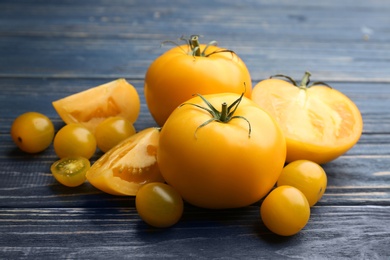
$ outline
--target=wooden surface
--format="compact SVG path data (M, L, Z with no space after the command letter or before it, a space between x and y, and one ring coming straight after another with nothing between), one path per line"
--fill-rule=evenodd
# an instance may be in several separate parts
M119 259L123 258L270 259L290 258L311 259L390 259L390 48L390 2L381 0L287 1L282 0L268 1L191 1L60 0L56 1L0 0L0 259ZM182 220L172 228L163 230L151 228L141 221L134 210L134 198L112 196L100 192L87 183L75 189L64 188L52 178L49 167L56 158L52 147L40 154L29 155L19 151L12 142L9 132L13 119L25 111L38 111L50 117L58 130L63 124L51 105L52 101L68 95L121 77L125 78L137 88L143 102L140 117L135 126L138 130L155 125L145 105L143 93L143 79L149 64L171 46L159 47L163 40L176 40L182 35L201 34L204 42L217 40L220 46L234 50L246 63L255 83L274 74L283 73L299 80L305 70L311 71L313 81L324 81L348 95L360 108L364 122L364 130L360 141L351 151L324 166L328 174L328 188L322 200L313 208L309 223L299 234L288 238L279 237L269 232L259 218L259 202L245 209L214 211L201 209L186 205Z

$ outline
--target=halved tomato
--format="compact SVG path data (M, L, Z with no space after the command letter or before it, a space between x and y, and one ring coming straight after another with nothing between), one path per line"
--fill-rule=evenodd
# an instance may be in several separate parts
M291 81L274 78L267 79L260 82L255 86L252 92L252 98L257 104L272 115L280 125L285 135L287 144L287 157L286 161L290 162L302 159L311 161L321 164L328 162L335 159L353 147L358 141L362 133L363 124L362 117L358 108L351 99L339 91L326 85L325 83L317 82L309 85L310 72L306 72L299 86L292 78L283 76Z
M147 128L126 139L111 149L96 161L91 167L86 174L87 180L95 187L107 193L114 195L136 195L140 186L149 182L164 182L157 163L157 152L160 132L158 128Z
M66 124L75 123L79 123L87 127L93 134L96 126L107 118L115 116L119 116L128 120L133 123L137 120L140 110L140 99L137 90L123 78L121 78L86 90L66 97L56 101L52 102L52 104L59 115Z

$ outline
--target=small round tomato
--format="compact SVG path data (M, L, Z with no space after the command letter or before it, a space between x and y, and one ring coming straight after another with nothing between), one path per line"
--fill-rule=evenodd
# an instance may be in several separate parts
M121 117L110 117L105 120L97 126L95 132L95 136L97 143L98 148L102 151L106 152L119 143L130 136L136 133L136 131L132 123L126 119Z
M46 116L40 113L34 112L27 112L22 114L15 119L11 127L11 136L16 145L23 151L29 153L37 153L42 151L49 147L53 140L54 134L54 128L53 124L50 119Z
M158 128L146 128L121 142L99 158L92 166L86 175L89 182L98 189L107 193L115 195L136 195L140 186L150 182L164 182L157 163L157 150L160 133Z
M321 164L328 162L335 159L349 150L357 143L362 133L363 123L359 108L346 95L320 82L316 82L310 85L309 82L310 73L306 72L299 86L293 79L287 77L291 82L275 78L266 79L256 84L252 92L252 99L259 105L273 116L277 120L283 131L286 138L287 146L287 162L303 159L312 161Z
M59 158L62 158L70 156L81 156L90 159L94 154L96 150L96 140L93 134L85 127L80 124L68 124L61 128L57 133L54 138L54 144L53 142L55 152Z
M165 180L178 191L187 202L200 207L209 208L234 208L243 207L256 202L269 192L276 182L285 163L286 150L284 137L279 127L272 117L260 108L251 100L233 93L221 93L195 97L184 103L173 112L162 128L157 156L158 164ZM222 107L220 111L214 108Z
M187 45L177 46L169 50L156 59L150 66L146 72L144 88L146 102L151 113L158 125L162 126L174 109L183 102L193 97L194 93L207 94L226 92L230 92L240 94L245 91L245 97L250 97L252 88L251 78L248 69L242 60L232 51L215 46L215 42L212 44L200 44L197 36L192 36Z
M152 226L162 228L169 227L177 223L180 219L183 213L183 201L179 193L174 189L170 186L166 184L156 182L158 183L149 183L144 185L140 187L136 195L135 205L138 213L142 220L148 224Z
M304 194L296 188L291 186L280 186L274 189L264 200L260 207L261 218L265 226L274 233L283 236L290 236L296 234L305 227L310 217L310 206Z
M135 87L122 78L82 91L52 102L52 104L56 111L66 124L76 123L81 124L94 133L96 126L109 117L119 116L128 120L132 123L134 123L138 117L140 110L140 100L139 95Z
M310 206L314 206L321 198L326 190L327 184L327 176L324 170L321 166L316 163L306 160L297 160L286 165L283 169L279 178L277 182L277 186L288 185L298 188L306 197L308 201Z
M51 171L56 180L62 184L69 187L75 187L80 185L84 183L86 179L86 173L90 166L90 162L87 158L81 157L65 157L53 163L51 167Z

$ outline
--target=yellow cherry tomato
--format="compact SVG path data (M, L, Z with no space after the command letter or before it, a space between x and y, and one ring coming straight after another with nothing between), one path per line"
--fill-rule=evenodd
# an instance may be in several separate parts
M53 140L55 130L53 124L50 119L46 116L40 113L34 112L27 112L22 114L15 119L11 127L11 136L15 144L23 151L29 153L37 153L42 151L49 147Z
M265 226L274 233L283 236L290 236L296 234L306 226L310 217L310 206L305 196L301 191L294 187L285 185L286 186L280 186L274 189L263 201L260 208L261 218Z
M86 158L75 156L73 157L66 157L59 160L53 163L51 167L51 171L56 180L62 184L69 187L75 187L80 185L84 183L86 179L86 173L90 166L90 161Z
M53 144L55 152L59 158L62 158L70 156L80 156L89 159L93 156L96 150L96 140L94 136L87 128L80 124L68 124L61 128L57 133L54 138L54 142Z
M132 123L126 119L121 117L110 117L105 120L96 127L95 132L95 136L97 143L98 148L102 151L106 152L125 139L136 133L136 131Z
M321 198L326 190L327 184L327 176L324 170L321 166L316 163L306 160L298 160L288 164L284 167L280 176L277 182L277 186L288 185L298 188L306 197L308 201L310 206L314 206Z
M130 195L135 196L140 186L150 182L164 182L157 163L157 150L160 132L158 128L147 128L133 135L121 142L99 158L90 168L86 175L88 181L96 188L107 193L115 195Z
M283 131L286 138L287 146L287 162L303 159L312 161L321 164L328 162L335 159L346 152L357 143L362 133L363 123L359 109L347 96L333 88L327 86L322 83L314 83L309 86L309 79L310 73L307 72L299 85L290 78L291 82L275 78L266 79L256 84L252 92L252 99L259 105L273 116L277 120Z
M137 211L140 217L148 224L152 226L157 227L164 228L169 227L177 223L180 219L183 213L183 201L179 193L174 189L170 186L163 183L155 182L146 184L140 187L137 193L135 202Z
M169 50L156 59L150 66L146 72L144 88L146 102L151 113L158 125L162 126L174 109L183 102L191 98L195 94L199 93L203 95L208 94L226 92L230 92L240 94L245 91L245 97L250 97L252 88L251 78L248 70L244 62L235 53L224 48L218 47L213 44L200 44L197 35L192 36L187 45L177 46Z
M200 207L209 208L234 208L243 207L256 202L268 193L275 184L285 163L286 150L284 137L279 127L272 117L260 108L251 100L233 93L220 93L194 97L177 108L170 116L162 128L157 156L159 167L166 182L176 189L187 202ZM214 110L209 107L206 102L210 103ZM230 120L226 120L229 116Z

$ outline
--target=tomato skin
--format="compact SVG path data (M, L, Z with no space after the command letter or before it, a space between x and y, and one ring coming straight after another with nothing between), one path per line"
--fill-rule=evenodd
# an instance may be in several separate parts
M286 161L290 162L303 159L322 164L332 161L352 148L358 141L362 133L363 125L363 121L359 109L346 95L335 89L324 85L304 86L298 87L287 81L275 78L270 78L259 82L254 87L252 93L252 98L256 103L273 116L277 120L285 135L287 144L287 156Z
M314 206L321 198L326 190L327 184L327 176L324 170L321 166L316 163L306 160L298 160L290 163L284 167L279 178L277 182L277 186L288 185L298 188L306 197L309 203L310 207Z
M54 138L53 144L55 152L59 158L62 158L70 156L80 156L89 159L93 156L96 150L96 140L94 136L87 128L80 124L68 124L61 128L57 133Z
M269 192L276 182L284 165L286 152L285 139L279 127L271 117L250 100L244 97L234 115L245 117L250 122L252 131L250 139L248 135L248 122L240 118L233 119L228 123L212 122L201 128L197 128L211 118L210 113L191 105L183 105L176 109L168 119L162 128L157 156L158 163L162 174L167 183L174 187L186 201L196 206L207 208L235 208L247 206L257 201ZM222 93L203 96L218 109L224 101L231 105L240 95L229 93ZM185 103L204 104L198 96Z
M93 186L102 191L113 195L128 196L135 196L140 186L150 182L165 182L161 175L157 161L156 155L159 137L160 133L158 128L147 128L124 140L100 157L92 166L86 174L87 179Z
M310 206L304 194L295 187L284 185L285 186L280 186L271 191L264 200L261 205L260 210L261 218L266 227L276 234L283 236L291 236L297 233L305 227L310 217Z
M145 80L144 89L146 102L151 114L159 126L162 126L168 117L177 106L199 93L203 95L208 94L224 92L230 92L240 94L245 91L245 96L249 98L251 94L252 86L250 74L245 64L236 54L228 52L220 52L206 57L189 54L191 48L187 45L183 45L172 48L156 59L149 67L145 76ZM215 46L209 46L205 54L224 49ZM204 50L206 44L200 44L200 49Z
M66 157L59 160L53 163L50 168L54 178L59 182L64 185L70 187L75 187L79 186L85 182L86 178L86 173L90 166L90 161L86 158L75 156L70 157Z
M140 187L136 195L136 208L138 213L143 220L148 224L155 227L164 228L169 227L177 223L180 219L183 213L183 201L179 193L174 189L170 186L164 183L153 183L148 183Z
M23 151L29 153L37 153L42 151L49 147L53 140L55 130L53 124L50 119L46 116L40 113L36 112L27 112L20 115L13 121L11 128L11 136L15 144Z
M136 133L136 131L132 123L126 119L121 117L110 117L105 120L96 127L95 132L95 136L97 143L98 148L102 151L106 152L127 138Z

